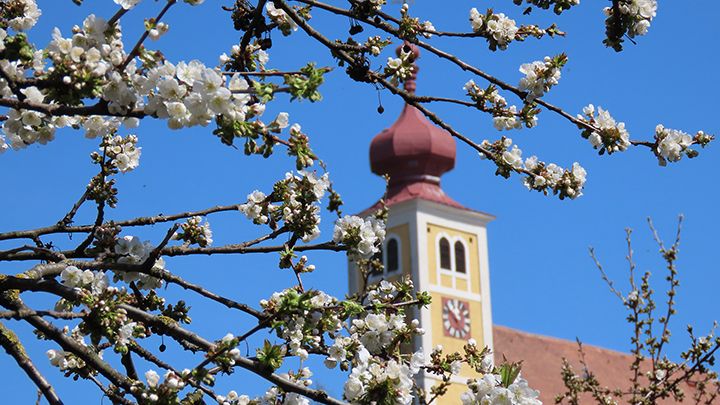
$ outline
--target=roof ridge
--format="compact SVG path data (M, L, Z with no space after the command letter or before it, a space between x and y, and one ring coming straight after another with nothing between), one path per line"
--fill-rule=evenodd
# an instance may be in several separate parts
M528 332L513 328L497 324L493 324L493 329L499 329L536 339L543 340L552 343L558 343L568 345L577 346L576 342L566 339L544 335L538 333ZM632 354L613 349L603 347L591 344L582 343L584 350L589 348L601 352L613 354L624 357L633 358Z

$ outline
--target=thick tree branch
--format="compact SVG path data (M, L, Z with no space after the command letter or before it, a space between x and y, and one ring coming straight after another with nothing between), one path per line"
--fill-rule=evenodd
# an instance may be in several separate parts
M35 366L25 351L23 346L15 333L0 322L0 344L10 356L12 356L19 366L36 385L49 404L54 405L62 405L63 403L56 393L54 389Z
M62 331L49 322L38 316L30 316L24 320L30 324L41 332L47 337L55 341L65 350L72 353L82 360L109 380L118 387L132 393L131 389L133 382L128 378L117 371L87 347L83 346L67 335ZM13 299L10 294L0 294L0 305L12 310L21 311L26 311L31 310L19 299Z

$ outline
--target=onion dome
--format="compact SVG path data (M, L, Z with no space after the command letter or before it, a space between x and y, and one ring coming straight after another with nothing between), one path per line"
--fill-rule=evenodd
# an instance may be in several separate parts
M372 173L390 176L386 201L388 205L415 198L420 198L460 207L460 205L447 196L440 187L440 176L454 168L456 155L456 143L448 132L434 125L415 107L405 104L402 112L394 124L374 137L370 146L370 160ZM404 83L405 90L411 94L415 93L418 68L415 64L412 74ZM398 55L404 47L406 52L410 48L413 53L412 57L415 61L419 56L419 48L407 42L397 49Z

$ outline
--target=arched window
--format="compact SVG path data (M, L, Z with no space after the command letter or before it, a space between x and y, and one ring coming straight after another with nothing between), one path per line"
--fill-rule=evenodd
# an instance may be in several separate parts
M372 257L373 261L382 264L382 268L372 267L369 275L371 282L376 282L381 278L388 276L393 276L403 271L401 258L402 242L400 238L395 234L391 234L386 237L385 242L378 252Z
M466 273L466 264L465 247L463 243L457 240L454 245L455 261L455 270L459 273Z
M440 239L439 244L440 266L443 269L451 270L451 259L450 244L448 240L444 237Z
M399 262L399 248L397 239L392 238L387 242L386 249L386 270L388 273L397 271L400 267Z

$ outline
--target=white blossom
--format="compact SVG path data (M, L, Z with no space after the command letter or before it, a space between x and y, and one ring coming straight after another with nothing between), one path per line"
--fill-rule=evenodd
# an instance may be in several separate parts
M360 3L366 3L370 5L372 9L376 11L380 11L382 6L382 5L386 4L386 0L357 0L359 4Z
M422 24L422 30L421 35L426 38L431 38L434 32L435 32L435 28L431 21L424 21Z
M113 0L116 4L120 5L123 9L127 10L134 7L134 6L138 4L141 0Z
M479 32L482 28L484 23L482 14L476 9L478 8L471 8L470 13L470 20L473 32Z
M666 128L662 125L657 125L655 132L655 136L658 141L657 144L657 153L664 158L671 162L678 162L682 157L683 153L692 145L693 141L692 136L682 131Z
M519 376L515 380L512 384L506 388L501 385L501 376L493 374L486 374L481 378L468 380L468 389L461 397L461 401L463 405L482 405L486 404L499 405L542 405L542 402L537 398L539 393L529 387L526 380Z
M37 6L35 0L13 0L13 3L23 8L19 16L13 18L8 21L9 27L16 31L26 31L32 28L36 23L41 14L41 10Z
M517 112L516 106L510 106L507 110L507 115L497 115L493 117L493 123L494 127L498 130L504 130L519 129L522 125L522 121L516 116Z
M136 322L129 322L124 325L118 329L117 336L117 343L124 345L128 343L130 338L131 338L134 330L137 324Z
M515 37L518 31L515 20L508 18L502 13L495 14L486 21L486 29L490 35L494 38L500 48L505 49L510 42L515 39Z
M266 195L260 191L256 190L247 195L247 203L239 205L239 211L246 215L248 219L254 220L253 222L261 224L266 223L268 220L267 216L262 214L262 207L261 203L266 199Z
M117 136L107 139L104 144L105 146L100 148L111 160L112 163L119 171L124 173L132 170L138 167L141 152L141 148L137 147L138 138L134 135L130 135L125 137Z
M277 23L284 35L289 35L291 31L295 31L298 29L298 25L290 18L284 10L276 8L273 2L269 0L266 4L265 8L268 15L271 20Z
M157 40L166 33L169 29L169 25L163 22L158 22L148 33L149 38L153 40Z
M154 370L150 370L145 373L145 377L147 381L147 385L152 388L154 388L158 386L160 378L159 374L155 371Z
M154 248L149 241L143 242L137 237L128 235L118 239L115 246L114 251L118 258L118 263L139 264L143 264L150 256ZM138 287L142 289L153 289L161 287L163 283L162 279L154 277L144 273L128 271L119 271L115 273L115 277L129 283L135 281ZM155 272L162 272L165 268L165 262L163 258L158 258L150 269Z
M502 157L504 162L515 169L520 169L522 166L522 150L515 145L513 147L510 151L503 152Z
M357 254L361 257L366 258L370 257L379 251L379 246L385 238L385 226L383 222L372 218L365 219L355 216L344 216L336 221L333 234L333 242L349 245L351 254Z
M591 104L583 108L583 115L578 115L578 119L587 123L596 130L587 130L584 134L595 149L604 148L610 153L620 151L624 151L631 145L628 132L623 122L618 122L611 116L609 112L601 107L596 108Z
M536 98L541 97L552 87L558 84L561 74L560 68L556 66L550 57L545 57L543 61L536 61L531 63L527 63L520 66L519 71L525 75L520 81L519 85L519 89L528 93L526 100L531 101Z
M618 8L619 12L623 14L632 21L628 31L628 36L632 38L636 36L641 36L646 34L651 23L656 15L657 9L657 0L629 0L625 1L619 2ZM604 11L608 15L612 13L612 9L608 7Z
M274 121L276 125L277 125L279 129L283 129L289 126L289 117L288 113L284 112L280 112Z

